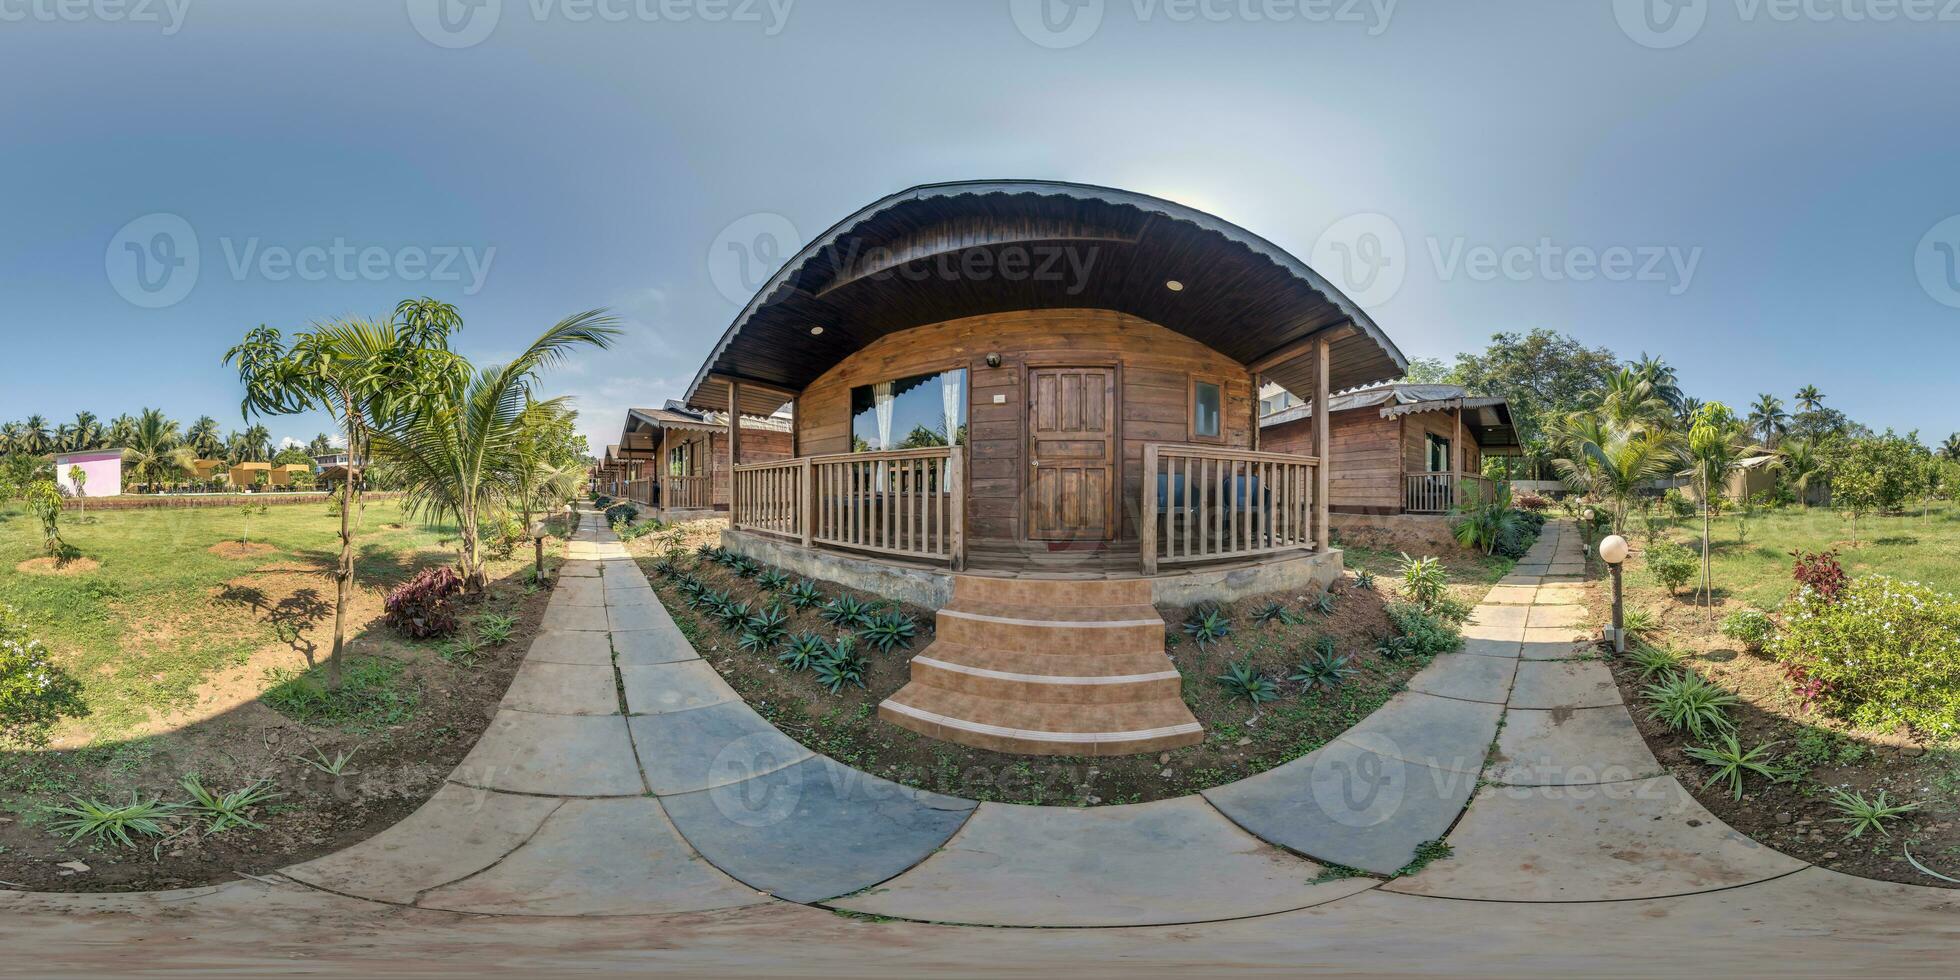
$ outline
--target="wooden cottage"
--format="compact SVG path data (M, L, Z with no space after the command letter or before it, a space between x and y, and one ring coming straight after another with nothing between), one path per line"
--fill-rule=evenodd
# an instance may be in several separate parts
M913 682L880 707L885 719L938 737L1008 751L1095 755L1151 751L1203 737L1180 698L1155 606L1328 585L1341 566L1324 533L1330 469L1310 455L1261 446L1257 394L1265 380L1318 397L1399 377L1407 361L1369 317L1296 257L1236 225L1169 201L1107 188L1053 182L997 181L920 186L881 200L839 222L789 260L738 315L692 382L684 405L730 418L772 416L787 404L793 422L787 459L735 465L727 546L763 561L938 609L937 640L913 661ZM746 428L726 429L738 459Z
M629 409L619 445L608 447L616 473L610 495L638 503L665 520L687 519L728 511L732 473L729 434L725 418L712 412L690 410L675 400L663 407ZM745 417L741 417L740 463L777 461L791 456L791 425L788 417Z
M1349 514L1443 514L1489 497L1493 482L1481 475L1486 455L1516 455L1520 446L1505 399L1469 396L1457 385L1395 383L1349 392L1329 399L1330 511ZM1263 445L1270 450L1316 454L1316 419L1312 402L1271 412L1261 420Z

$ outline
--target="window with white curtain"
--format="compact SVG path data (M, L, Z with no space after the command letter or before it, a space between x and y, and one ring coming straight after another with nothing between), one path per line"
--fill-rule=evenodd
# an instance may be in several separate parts
M966 444L966 369L956 369L945 372L915 376L856 387L852 389L852 421L853 451L880 451Z

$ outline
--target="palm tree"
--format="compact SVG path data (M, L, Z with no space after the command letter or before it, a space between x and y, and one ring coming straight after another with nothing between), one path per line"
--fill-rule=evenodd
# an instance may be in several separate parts
M89 411L79 411L68 427L71 433L68 449L73 452L101 448L102 428L96 416Z
M1691 478L1699 489L1703 501L1702 579L1696 594L1713 603L1710 552L1712 502L1751 448L1747 442L1748 425L1734 416L1733 412L1720 402L1709 402L1697 413L1689 432L1681 459L1685 465L1680 474Z
M1798 437L1789 439L1779 447L1782 459L1782 468L1785 479L1796 494L1801 505L1807 509L1809 505L1809 490L1812 485L1825 477L1825 466L1819 442L1814 439Z
M1813 412L1821 408L1825 397L1815 385L1806 385L1799 389L1795 396L1796 401L1802 411Z
M223 451L223 440L219 425L215 419L208 415L201 415L185 432L185 442L202 458L212 458Z
M1628 503L1644 483L1666 473L1673 455L1666 435L1637 425L1580 412L1559 422L1561 438L1573 455L1553 461L1565 482L1575 490L1613 501L1613 528L1616 533L1624 531Z
M135 422L133 438L123 447L125 464L141 484L158 487L183 471L176 453L180 443L178 424L164 415L160 409L145 408Z
M1949 434L1940 450L1940 455L1949 460L1960 461L1960 433Z
M1679 411L1686 397L1679 385L1677 370L1661 359L1642 352L1641 358L1631 366L1635 374L1648 381L1655 395L1663 400L1671 409Z
M375 430L370 446L375 462L389 467L400 478L409 511L454 520L459 528L462 574L472 591L480 590L488 580L481 565L479 523L501 501L513 500L522 493L520 474L525 465L519 439L527 422L537 425L539 412L564 412L564 399L533 401L532 391L539 374L583 345L608 349L619 332L604 311L593 310L559 321L508 364L444 373L414 407Z
M269 460L272 454L272 443L269 431L264 425L255 423L248 426L240 437L241 447L247 455L247 459L260 461Z
M34 455L46 454L52 446L52 435L47 418L38 414L30 416L25 423L23 451Z
M1788 415L1784 410L1780 400L1769 394L1763 392L1752 406L1748 418L1749 427L1760 433L1764 445L1774 445L1778 436L1788 431Z
M1589 398L1588 407L1601 421L1630 431L1662 431L1671 427L1674 412L1667 400L1657 393L1654 383L1645 375L1630 368L1623 368L1604 377L1604 387Z
M0 453L11 454L25 452L25 427L23 423L16 421L11 421L0 426Z
M447 350L444 322L407 327L392 321L345 319L314 325L310 331L296 334L289 347L278 331L262 326L248 332L243 342L226 352L223 363L236 365L246 392L240 408L245 415L287 415L317 409L326 411L338 423L350 452L358 459L373 427L407 410L443 376L461 376L460 359ZM357 480L349 479L340 482L340 552L337 566L334 635L328 662L328 684L336 689L341 683L347 619L356 574L352 516L356 508ZM270 438L260 424L233 438L240 445Z
M127 447L134 439L136 424L136 420L125 413L115 418L110 424L106 433L107 442L112 447L120 448Z
M53 448L58 452L69 452L76 451L76 433L72 425L68 423L63 423L56 426L52 440Z

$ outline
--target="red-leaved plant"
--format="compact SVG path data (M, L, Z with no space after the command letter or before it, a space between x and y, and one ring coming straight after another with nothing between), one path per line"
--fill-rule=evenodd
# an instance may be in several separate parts
M1838 560L1836 550L1811 553L1799 550L1791 552L1795 562L1793 577L1800 587L1808 587L1820 601L1833 604L1850 580Z
M385 619L389 626L405 637L416 639L451 636L458 630L459 624L450 600L464 590L464 580L451 566L441 566L426 569L390 593L385 599Z
M1830 685L1822 679L1813 677L1803 665L1796 663L1785 663L1784 668L1786 679L1792 684L1793 692L1798 698L1806 710L1813 708L1816 702L1830 691Z

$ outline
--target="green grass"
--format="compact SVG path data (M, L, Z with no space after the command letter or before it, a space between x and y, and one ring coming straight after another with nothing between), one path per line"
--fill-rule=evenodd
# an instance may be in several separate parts
M1792 550L1821 551L1843 541L1840 560L1851 575L1881 573L1902 580L1918 581L1941 591L1960 593L1960 563L1951 559L1960 552L1960 507L1938 504L1927 514L1859 518L1855 548L1850 518L1825 508L1756 511L1746 522L1746 535L1739 534L1738 519L1732 512L1714 521L1711 537L1714 581L1719 592L1766 611L1776 609L1791 591ZM1693 547L1699 553L1700 523L1690 518L1665 531L1667 538ZM1637 515L1628 522L1637 544L1647 544L1644 524ZM1651 576L1641 573L1643 584L1656 586ZM1692 583L1681 591L1683 598L1692 592Z
M96 738L115 737L156 716L193 705L196 687L213 669L245 663L251 652L272 642L298 640L297 622L314 621L307 641L322 642L331 634L331 579L323 578L319 589L267 607L267 596L250 587L249 574L274 563L330 569L337 551L338 522L323 503L276 505L250 519L250 540L269 544L279 551L234 560L209 551L213 545L238 539L244 522L236 508L122 511L65 516L62 537L100 567L92 571L61 576L21 573L15 566L42 553L38 524L18 506L0 507L0 602L15 607L60 666L81 682L89 713L84 726ZM405 519L396 503L377 501L359 513L357 579L371 583L404 578L418 561L440 560L436 555L414 553L441 546L446 531ZM245 577L239 588L225 584Z

